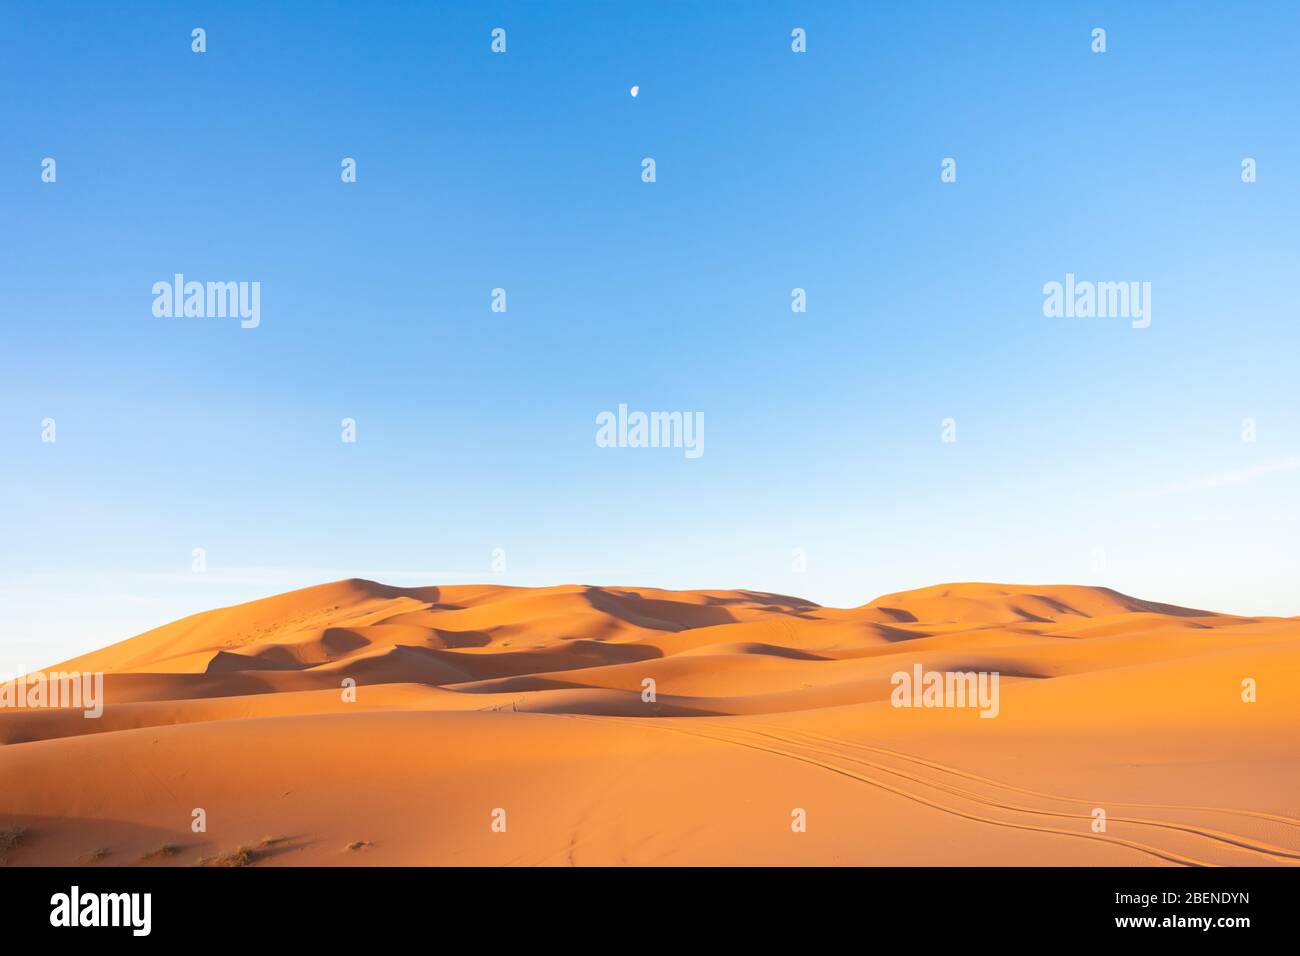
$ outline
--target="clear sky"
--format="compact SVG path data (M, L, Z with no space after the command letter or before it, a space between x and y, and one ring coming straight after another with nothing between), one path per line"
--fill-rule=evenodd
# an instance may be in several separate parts
M483 581L759 588L850 606L890 591L954 580L1104 584L1146 598L1245 613L1300 614L1300 405L1297 225L1300 220L1300 5L941 3L86 3L6 4L0 14L0 322L0 670L41 666L200 610L353 574L408 585ZM261 282L261 323L154 316L152 286L180 271L189 279ZM1043 316L1043 286L1070 273L1089 280L1151 282L1151 323ZM596 447L596 415L618 407L704 413L705 451ZM191 52L192 28L207 29L207 53ZM356 158L357 183L340 181L342 158ZM506 289L508 312L490 311L491 289ZM807 313L790 311L794 287L807 289ZM940 182L943 158L957 160L957 182ZM508 31L505 54L490 51L494 27ZM341 441L341 419L356 419L357 442ZM1258 182L1242 183L1243 158L1256 159ZM791 51L793 28L806 29L807 53ZM1106 53L1091 52L1093 28L1106 29ZM206 549L207 572L191 571L193 548ZM57 181L41 182L43 158L56 159ZM657 182L642 182L642 158L655 159Z

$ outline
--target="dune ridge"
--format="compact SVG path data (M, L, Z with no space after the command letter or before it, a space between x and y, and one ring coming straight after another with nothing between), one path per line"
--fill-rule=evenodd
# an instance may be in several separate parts
M792 596L745 590L670 591L636 587L470 585L406 588L353 578L196 614L47 669L105 673L105 710L97 721L57 708L0 711L0 824L25 828L10 864L68 864L102 849L102 863L189 866L245 846L254 865L435 864L930 864L1297 865L1300 861L1300 619L1230 615L1141 600L1104 587L957 583L886 595L854 608L829 608ZM1001 679L996 720L962 707L894 707L892 676L915 667L932 672L996 672ZM206 831L190 828L196 807L206 813ZM1247 678L1258 690L1253 703L1241 699ZM508 822L503 833L492 828L498 809Z

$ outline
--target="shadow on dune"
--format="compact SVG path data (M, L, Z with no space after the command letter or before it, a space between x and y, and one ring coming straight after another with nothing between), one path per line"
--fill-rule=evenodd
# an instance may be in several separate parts
M730 607L752 608L756 606L777 613L799 617L812 617L810 613L820 609L819 605L803 599L766 592L738 591L731 595L702 595L702 603L676 601L648 597L633 591L613 588L587 587L582 594L593 608L632 624L651 629L677 631L735 623L739 620L731 611Z
M675 631L732 623L737 620L727 609L714 605L701 605L647 598L633 592L590 587L583 590L583 596L594 609L648 629Z
M341 627L331 627L324 630L320 639L321 647L329 653L335 655L346 654L369 645L371 641L351 628Z
M704 601L708 604L730 605L735 604L756 605L766 609L796 617L807 618L814 617L811 613L822 609L821 605L805 599L771 592L761 592L746 590L735 592L743 598L707 596Z
M480 630L464 631L459 631L434 628L433 630L446 648L451 649L477 647L486 647L491 643L492 637L488 632Z
M211 658L203 673L210 674L240 673L263 671L295 671L305 669L313 665L297 660L285 647L272 645L249 654L242 654L220 650Z
M918 623L918 618L912 613L906 610L890 607L881 606L872 608L887 616L896 623Z
M897 643L920 639L932 636L930 633L921 631L912 631L901 628L892 627L886 624L873 624L868 627L870 632L879 636L891 643Z
M588 639L576 639L561 646L556 656L563 655L586 658L581 666L602 666L608 664L630 663L659 658L665 656L660 648L644 644L617 644Z
M792 660L811 661L827 661L832 659L826 656L791 647L787 647L761 642L742 642L726 646L726 650L731 653L741 653L783 658Z

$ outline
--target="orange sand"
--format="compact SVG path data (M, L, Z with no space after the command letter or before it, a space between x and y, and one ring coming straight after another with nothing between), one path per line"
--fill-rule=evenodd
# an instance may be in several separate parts
M1300 854L1300 619L1239 617L1149 603L1096 587L955 584L886 596L859 608L832 609L768 593L567 586L535 589L482 586L406 589L352 579L195 615L50 669L104 672L107 705L98 721L69 710L0 710L0 829L26 826L8 864L194 865L249 846L253 865L442 864L1297 865ZM893 707L890 676L919 662L926 671L999 671L1000 713L983 720L976 709ZM191 832L192 809L206 811L206 833ZM1257 682L1257 702L1242 702L1244 678ZM1093 832L1093 808L1106 810L1106 832ZM791 829L795 808L806 814L806 833ZM356 680L355 702L344 701L344 678ZM642 700L646 678L655 681L656 700ZM492 829L497 809L505 810L505 832Z

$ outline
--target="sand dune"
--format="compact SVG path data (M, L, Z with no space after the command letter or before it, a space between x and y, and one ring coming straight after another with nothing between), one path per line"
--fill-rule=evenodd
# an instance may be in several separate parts
M71 709L0 709L0 828L13 836L7 864L187 865L220 863L241 846L255 865L440 864L871 864L1300 865L1300 619L1240 617L1144 601L1103 588L962 583L888 595L853 609L824 608L794 597L750 591L665 591L647 588L458 586L403 589L354 578L195 615L48 669L104 673L106 707L97 720ZM896 707L897 673L997 672L996 717L972 706ZM206 830L191 829L195 808L205 811ZM1241 698L1248 678L1258 699Z

